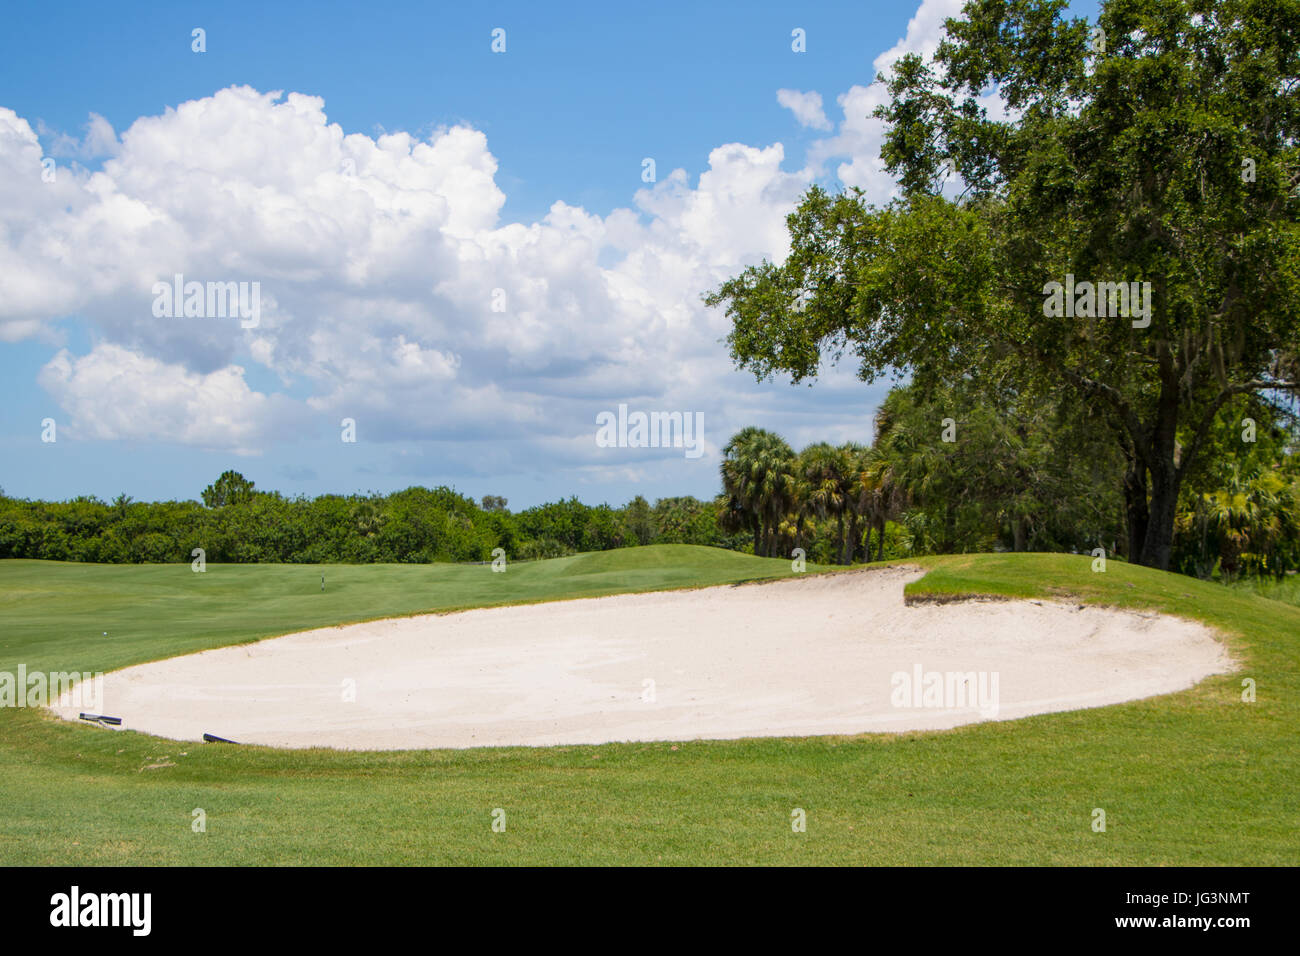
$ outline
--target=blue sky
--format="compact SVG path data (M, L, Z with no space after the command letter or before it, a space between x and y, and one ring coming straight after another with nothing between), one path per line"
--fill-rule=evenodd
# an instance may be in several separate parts
M717 492L717 451L737 428L753 423L780 430L796 447L818 439L870 441L872 412L888 386L856 383L850 367L829 371L814 388L755 383L726 360L724 319L702 308L698 295L752 261L784 255L782 218L808 184L858 185L883 202L891 185L878 167L879 126L865 117L881 94L871 83L886 51L931 48L953 0L918 3L583 4L194 4L159 11L140 4L10 4L0 55L0 487L21 497L190 498L228 466L290 495L450 484L469 495L506 494L514 508L575 494L589 502ZM260 282L265 305L260 324L152 315L153 281L180 271L193 280ZM704 414L707 454L690 460L677 449L598 448L594 418L619 407ZM356 421L357 442L340 441L342 419ZM792 29L806 30L807 52L791 51ZM43 419L55 419L58 441L40 441ZM505 29L505 53L491 51L492 29ZM56 161L56 182L43 181L41 159ZM193 28L205 30L206 52L191 50ZM656 181L642 181L644 158L654 158Z
M156 10L134 4L20 4L3 41L5 105L62 131L77 132L94 110L120 131L137 118L236 83L324 96L330 119L351 132L404 130L425 135L437 126L466 122L487 133L508 199L504 217L535 220L558 198L602 214L626 203L639 183L641 159L653 152L660 164L698 172L713 146L734 141L755 144L798 139L798 129L775 101L775 89L790 87L838 92L871 79L871 58L902 36L915 5L881 2L828 3L802 9L783 3L658 4L635 11L609 3L548 4L404 3L378 4L222 2ZM789 32L801 25L811 36L808 55L792 55ZM209 50L201 57L191 53L189 35L194 26L206 27ZM490 30L507 29L507 55L490 53Z

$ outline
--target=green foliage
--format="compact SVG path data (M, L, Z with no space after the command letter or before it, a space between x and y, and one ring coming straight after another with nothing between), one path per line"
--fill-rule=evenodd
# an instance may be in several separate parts
M726 445L718 519L727 527L752 535L756 554L785 558L798 546L817 563L836 564L927 554L1021 551L1087 552L1097 547L1128 559L1125 500L1114 478L1126 465L1094 407L1049 404L1034 396L965 379L954 385L925 388L916 383L891 390L877 413L874 446L811 444L796 455L779 436L753 427L741 431ZM1248 399L1221 410L1203 465L1189 473L1176 520L1173 567L1198 576L1281 575L1300 566L1300 459L1292 452L1290 424L1268 404Z
M1180 513L1176 529L1176 557L1179 570L1205 578L1217 570L1224 579L1231 580L1243 575L1283 577L1286 572L1300 567L1300 471L1274 466L1247 475L1234 470L1219 489L1190 496Z
M243 504L251 500L255 493L254 483L248 480L241 474L232 470L228 470L202 492L202 500L205 506L212 508Z
M1122 500L1112 475L1123 468L1122 457L1084 407L1074 414L1006 391L995 399L962 386L935 389L928 393L916 385L892 390L880 409L876 454L887 464L908 505L902 520L917 554L986 551L1085 551L1102 545L1111 553L1122 540Z
M642 495L636 495L623 510L621 532L624 539L637 545L648 545L654 538L654 522L650 505Z
M870 449L851 443L836 447L824 442L814 443L796 455L782 437L751 426L734 435L725 448L721 471L724 490L717 507L719 527L731 533L752 535L753 554L771 557L788 557L799 547L815 562L847 564L872 558L872 536L875 532L877 561L883 544L886 521L900 506L899 490L887 465Z
M766 557L776 556L785 550L781 522L798 500L795 487L795 456L789 445L779 436L760 428L749 427L734 435L724 449L724 458L720 467L724 493L728 499L722 515L722 527L729 532L747 531L753 535L753 554Z
M585 505L575 498L510 513L502 497L485 496L485 508L453 489L413 487L387 495L325 495L312 499L256 491L252 482L230 470L203 491L205 506L193 501L143 503L121 496L111 505L87 496L64 502L27 501L0 496L0 557L111 563L189 563L194 548L202 548L209 562L250 563L378 563L481 562L491 560L493 549L501 547L512 560L527 560L667 542L739 549L741 542L719 528L716 503L685 497L662 499L652 506L640 495L623 508Z

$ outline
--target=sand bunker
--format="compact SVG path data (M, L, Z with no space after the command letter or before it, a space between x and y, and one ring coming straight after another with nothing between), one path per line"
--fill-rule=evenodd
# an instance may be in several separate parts
M194 741L207 732L237 741L284 747L398 749L812 735L947 728L967 723L1110 704L1183 689L1231 666L1223 647L1206 627L1176 618L1043 602L972 602L904 607L903 586L922 571L886 569L789 579L764 584L618 596L397 619L323 629L141 665L105 675L103 713L123 717L123 728ZM62 716L77 719L76 709L55 708Z

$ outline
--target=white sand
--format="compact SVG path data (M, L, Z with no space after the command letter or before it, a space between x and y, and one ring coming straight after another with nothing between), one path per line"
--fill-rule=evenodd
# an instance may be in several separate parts
M811 735L947 728L970 722L1105 705L1184 689L1232 666L1224 648L1206 627L1176 618L1045 602L970 602L904 607L902 588L921 571L888 569L791 579L765 584L629 595L397 619L323 629L136 666L105 676L103 713L124 718L122 727L189 741L209 732L240 742L287 747L394 749ZM896 707L893 674L914 675L921 672L975 672L991 695L996 674L997 710L984 701L949 699L946 707ZM345 680L354 682L355 701L344 701ZM55 708L62 716L76 720L76 709Z

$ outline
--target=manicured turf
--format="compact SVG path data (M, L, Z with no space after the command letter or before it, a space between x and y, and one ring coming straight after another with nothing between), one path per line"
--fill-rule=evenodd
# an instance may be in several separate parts
M1273 600L1300 606L1300 575L1292 575L1284 578L1280 581L1270 577L1262 579L1247 579L1236 582L1234 586Z
M359 863L1287 864L1300 863L1300 609L1239 590L1112 562L1104 574L1092 574L1087 556L1018 554L943 557L920 560L931 572L908 589L912 597L933 599L962 593L1071 598L1179 613L1223 629L1243 669L1181 693L1115 707L907 735L381 753L305 751L189 744L63 723L26 709L0 709L0 863L324 864ZM789 575L790 564L700 548L656 546L513 566L502 575L481 566L210 566L202 576L183 566L86 566L24 561L0 561L0 669L105 670L203 648L333 623L441 608L573 597ZM1257 702L1241 702L1243 677L1257 681ZM793 833L792 809L807 811L807 832ZM1106 810L1106 833L1092 832L1093 808ZM195 808L206 811L207 833L191 832ZM493 809L506 810L506 832L492 832Z

